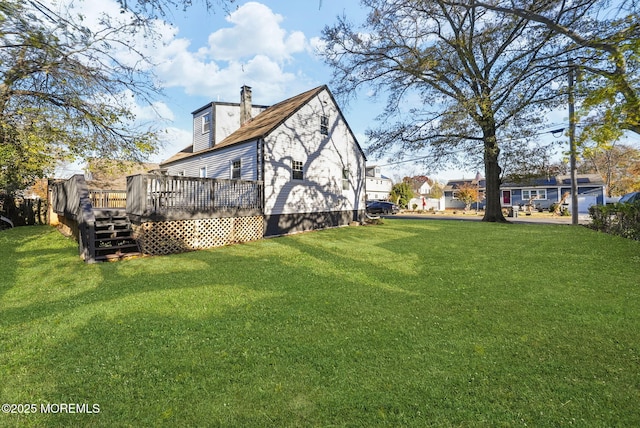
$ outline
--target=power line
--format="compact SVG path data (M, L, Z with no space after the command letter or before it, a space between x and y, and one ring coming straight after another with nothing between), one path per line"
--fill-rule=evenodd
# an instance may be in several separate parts
M467 149L458 149L445 154L437 155L431 154L414 158L393 162L385 164L378 166L383 167L397 165L405 163L414 162L431 158L446 156L456 154L463 152L467 152ZM547 134L551 134L555 137L559 133L564 132L567 126L561 127L546 131L542 131L535 134L533 134L529 137L515 138L511 138L505 139L502 141L514 141L521 140L535 136L539 136ZM559 123L558 126L562 126Z

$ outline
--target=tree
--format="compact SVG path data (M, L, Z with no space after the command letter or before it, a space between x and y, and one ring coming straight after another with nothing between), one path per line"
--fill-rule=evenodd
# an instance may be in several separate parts
M138 123L133 112L136 102L151 105L161 90L154 82L153 63L132 41L144 36L151 44L154 40L154 17L165 14L169 7L190 5L192 0L121 0L122 13L117 16L103 15L99 22L85 22L85 17L73 11L72 6L54 8L56 4L39 0L0 0L0 188L10 193L25 188L35 179L49 173L58 161L77 158L98 157L139 161L146 159L158 146L154 125ZM208 7L215 0L202 0Z
M414 194L416 195L420 194L420 190L422 186L426 183L430 184L433 182L427 176L423 175L418 175L416 176L408 177L404 177L403 180L404 182L408 182L410 185Z
M629 192L640 190L640 150L628 145L620 144L618 145L614 144L607 147L598 146L584 150L583 155L583 161L579 168L580 172L585 173L596 173L603 177L607 186L608 196L619 196Z
M229 12L229 7L236 1L234 0L158 0L116 0L123 10L132 12L139 16L143 16L149 18L166 17L170 9L181 8L185 10L190 7L195 3L200 3L204 5L208 11L218 7L222 8L225 12Z
M457 198L465 204L465 211L468 211L473 203L479 201L479 192L478 188L470 183L465 183L457 189Z
M431 189L428 195L429 198L438 199L442 198L444 195L444 189L443 185L439 182L438 181L434 181L431 187Z
M446 3L460 7L481 8L502 14L517 16L542 25L556 35L554 41L557 57L562 60L552 67L568 67L568 60L576 60L575 65L585 76L584 94L585 98L583 108L592 116L586 133L597 139L600 133L609 133L613 130L629 130L640 135L640 90L638 84L638 71L640 64L640 5L635 0L623 0L613 4L607 0L577 0L570 2L527 0L467 1L453 0Z
M565 71L539 73L552 59L548 43L553 33L544 27L531 25L527 20L511 14L497 15L481 8L446 5L446 1L365 0L361 3L370 11L362 29L357 28L344 17L338 19L337 24L325 28L323 35L326 46L324 58L333 67L337 93L347 97L354 94L362 87L372 87L374 94L387 93L387 107L380 119L383 123L381 127L368 132L372 151L385 151L394 145L404 152L430 149L435 159L465 153L483 158L486 181L486 208L483 221L506 221L502 213L500 201L501 168L499 162L501 148L500 139L509 137L515 131L519 137L527 136L542 119L541 111L556 99L558 91L552 91L550 84ZM410 96L419 96L420 104L404 106Z
M414 193L412 189L411 184L406 181L402 181L401 183L397 183L393 185L389 195L390 200L395 203L404 208L407 208L410 200L414 197Z

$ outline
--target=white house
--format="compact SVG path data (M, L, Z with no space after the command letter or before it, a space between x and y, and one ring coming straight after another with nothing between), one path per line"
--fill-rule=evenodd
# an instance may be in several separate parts
M368 166L366 169L366 196L367 200L388 200L389 195L392 188L393 184L391 179L382 175L380 166Z
M264 195L265 237L299 231L347 224L362 219L365 207L365 155L326 85L309 90L270 107L251 105L251 88L243 86L241 90L241 102L237 104L213 102L193 112L193 143L161 164L168 174L199 177L264 181Z
M411 199L408 204L408 208L412 210L415 205L417 210L432 210L439 211L444 210L444 197L439 198L441 199L430 198L429 195L431 193L433 181L425 176L417 176L412 179L417 187L414 198Z

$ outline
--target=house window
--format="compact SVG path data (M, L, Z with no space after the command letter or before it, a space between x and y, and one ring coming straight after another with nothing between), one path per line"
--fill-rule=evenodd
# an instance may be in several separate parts
M205 114L207 115L202 116L202 132L203 134L208 133L210 132L211 126L211 118L210 114Z
M546 189L523 189L522 192L522 200L538 199L542 199L546 200L547 196Z
M303 180L303 175L304 177L303 170L303 163L300 161L293 160L292 163L292 179L297 180Z
M342 186L343 190L348 190L350 189L349 176L349 169L347 168L343 168L342 173Z
M207 170L206 166L204 166L200 168L199 177L202 178L206 178L207 176Z
M329 133L329 117L326 115L322 115L320 118L320 131L322 135L328 135Z
M241 161L242 160L239 159L232 161L231 176L232 179L240 179L241 177Z

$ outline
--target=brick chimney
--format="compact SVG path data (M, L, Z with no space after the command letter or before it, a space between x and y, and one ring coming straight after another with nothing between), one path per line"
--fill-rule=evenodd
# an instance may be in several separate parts
M251 120L252 96L251 87L244 85L241 87L240 100L240 126L244 125L247 121Z

